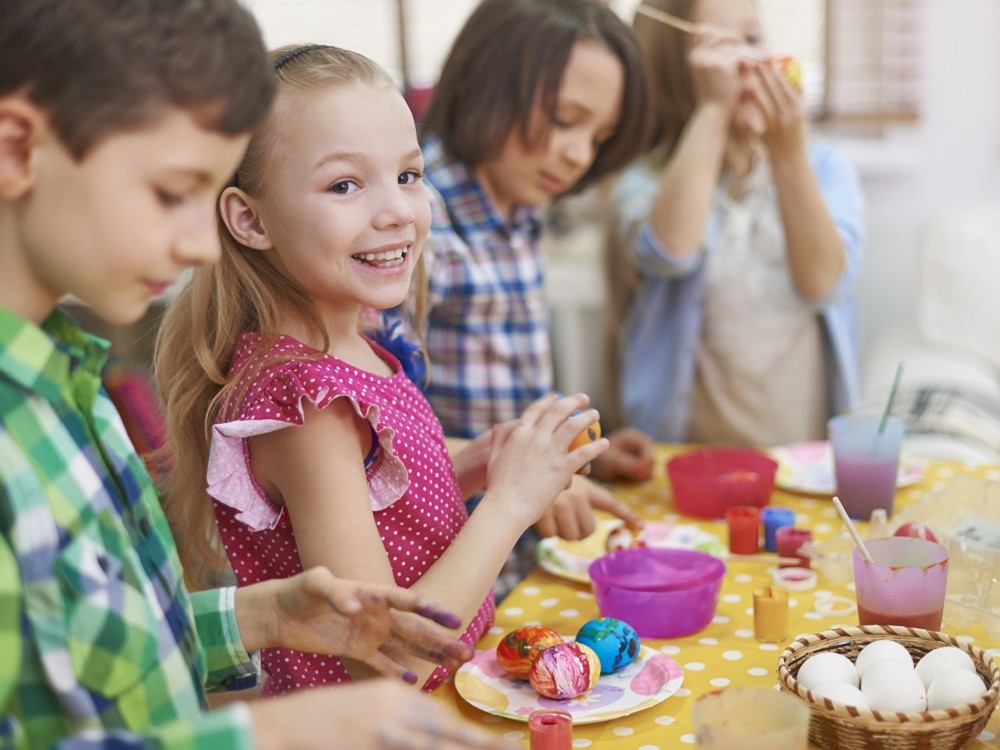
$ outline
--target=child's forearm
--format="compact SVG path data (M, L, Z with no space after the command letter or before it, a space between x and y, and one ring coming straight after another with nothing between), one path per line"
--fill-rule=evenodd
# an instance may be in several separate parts
M446 443L463 497L468 498L485 487L487 469L490 453L490 442L485 435L473 440L458 438L446 438Z
M827 296L837 284L846 265L846 250L827 207L805 149L792 157L774 161L771 168L785 235L787 258L793 282L800 295L808 301L818 301Z
M729 115L723 106L709 103L699 107L688 122L674 151L663 172L658 192L652 204L650 219L652 228L660 242L675 258L686 258L698 250L711 210L712 198L720 173L728 137Z
M411 588L438 603L447 610L455 613L462 619L463 627L467 627L487 596L491 594L494 583L510 553L525 528L513 523L502 507L493 507L487 497L443 554ZM433 666L416 659L410 659L407 664L419 677L419 684L423 683L433 670Z

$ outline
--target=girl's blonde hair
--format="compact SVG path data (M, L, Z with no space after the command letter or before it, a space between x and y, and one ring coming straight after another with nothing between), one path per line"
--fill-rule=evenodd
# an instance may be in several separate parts
M164 406L170 467L165 483L164 509L175 535L189 584L199 587L212 585L228 565L219 540L206 481L212 425L222 416L235 417L253 373L229 373L232 353L241 333L259 332L261 341L250 360L258 372L276 363L276 359L262 360L282 332L280 324L290 316L302 321L322 352L329 348L329 339L313 301L267 259L270 255L248 248L235 240L219 217L218 228L222 251L219 263L195 269L191 280L167 309L158 333L154 361L156 384ZM380 66L358 53L333 47L291 45L270 53L279 100L262 127L255 133L234 178L234 184L251 196L260 197L266 193L267 164L281 131L284 104L290 99L333 87L359 84L377 87L393 87L393 82ZM425 289L422 263L414 277L417 301L414 316L423 316Z
M636 12L633 22L633 30L638 41L650 80L651 108L653 113L652 134L645 157L651 169L662 169L671 155L696 105L693 83L687 60L688 43L685 33L658 20ZM621 404L619 373L625 338L625 326L638 284L636 269L622 249L633 245L636 238L621 236L621 227L610 209L603 224L605 233L603 258L608 299L605 344L605 375L606 403L602 405L602 420L615 427L624 423ZM643 0L643 5L691 21L698 0Z

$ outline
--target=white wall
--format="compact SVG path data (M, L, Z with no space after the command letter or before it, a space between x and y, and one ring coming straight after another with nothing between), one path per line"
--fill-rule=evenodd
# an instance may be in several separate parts
M925 0L925 39L926 59L923 74L924 107L921 123L891 137L881 153L884 169L878 169L879 158L863 177L869 208L869 229L866 260L861 285L865 343L870 346L886 331L897 326L915 327L918 242L925 222L950 208L976 202L1000 204L1000 4L995 0ZM996 276L998 295L1000 291L1000 238L997 238L996 264L982 271Z

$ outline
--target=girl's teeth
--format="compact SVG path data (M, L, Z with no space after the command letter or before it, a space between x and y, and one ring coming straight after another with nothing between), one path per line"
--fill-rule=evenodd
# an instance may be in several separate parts
M356 256L363 260L368 262L372 262L384 260L397 260L402 258L405 252L404 249L399 249L393 251L373 253L360 254Z

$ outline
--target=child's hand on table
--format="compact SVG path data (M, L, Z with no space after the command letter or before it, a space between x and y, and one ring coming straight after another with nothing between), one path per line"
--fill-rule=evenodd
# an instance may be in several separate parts
M365 663L381 674L414 682L418 677L402 665L401 658L407 653L454 670L472 656L471 649L439 627L457 628L461 624L457 616L439 610L420 594L394 586L337 578L325 567L316 567L290 578L272 580L236 589L236 610L241 637L247 650L254 651L264 647L283 647L308 652L345 656Z
M355 750L360 747L378 750L403 750L407 748L435 748L439 750L457 750L469 748L480 750L516 750L518 745L489 735L463 721L455 711L415 690L395 682L377 680L352 684L350 689L332 687L313 689L250 704L250 710L259 747L263 750L271 748L297 748L301 750Z
M607 435L610 443L609 449L592 463L590 477L600 481L614 481L618 480L635 481L645 481L651 477L653 464L655 443L653 439L636 428L626 427L617 430Z
M578 540L587 537L595 530L596 524L594 510L605 511L623 520L629 528L640 530L644 523L641 517L625 504L613 496L609 491L592 481L582 476L575 476L567 489L562 492L556 500L535 524L535 529L542 537L557 536L569 540Z

